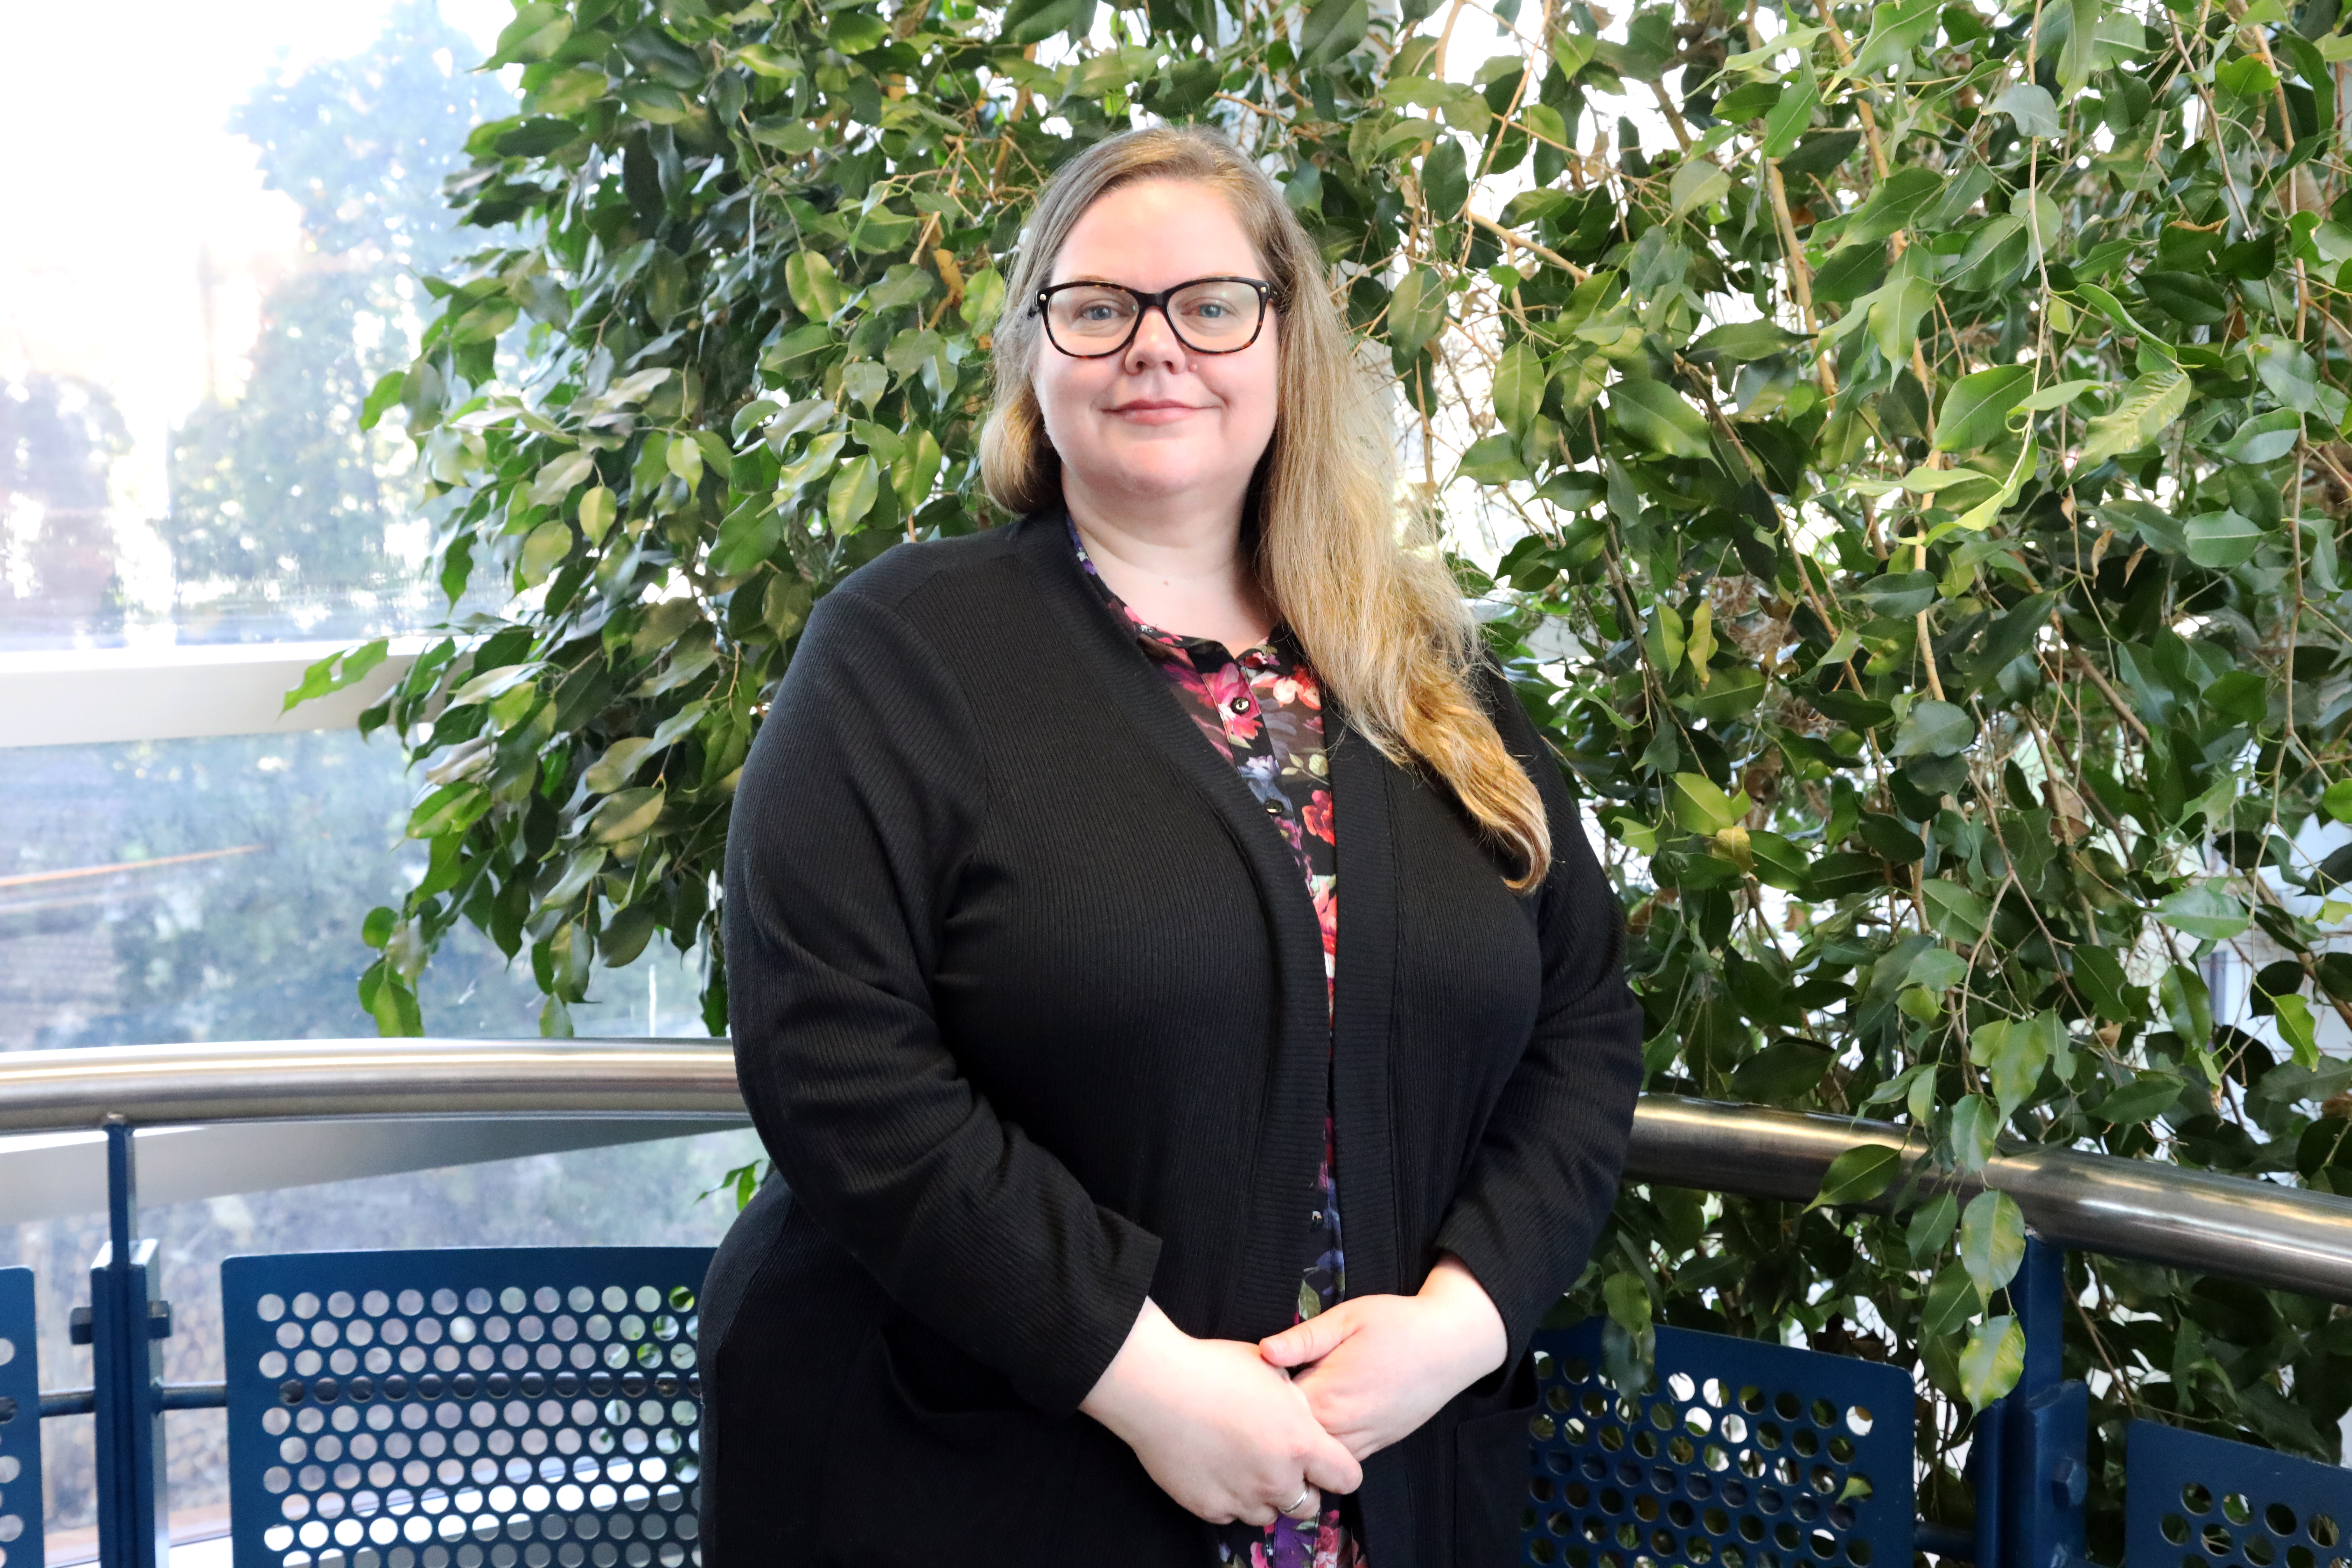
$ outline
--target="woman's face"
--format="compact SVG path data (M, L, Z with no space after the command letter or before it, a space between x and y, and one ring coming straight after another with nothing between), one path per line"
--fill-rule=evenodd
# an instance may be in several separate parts
M1162 310L1146 310L1124 352L1091 360L1065 355L1040 331L1032 379L1048 437L1063 463L1064 483L1099 503L1192 495L1238 507L1275 427L1279 321L1269 302L1264 327L1249 348L1228 353L1193 353L1174 335ZM1228 276L1270 280L1254 247L1222 194L1199 184L1158 179L1121 186L1097 199L1078 219L1055 263L1049 283L1087 280L1118 283L1149 293L1203 277Z

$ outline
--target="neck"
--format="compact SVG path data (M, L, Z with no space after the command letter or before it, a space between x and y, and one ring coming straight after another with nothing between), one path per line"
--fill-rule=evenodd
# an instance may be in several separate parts
M1212 638L1236 651L1265 641L1274 618L1241 547L1241 509L1237 499L1185 497L1112 498L1094 494L1065 470L1065 501L1099 574L1118 595L1151 625L1180 635Z

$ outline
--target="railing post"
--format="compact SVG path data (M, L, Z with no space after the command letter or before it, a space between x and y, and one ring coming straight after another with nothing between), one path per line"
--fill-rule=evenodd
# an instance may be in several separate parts
M1978 1568L2067 1568L2083 1561L2089 1470L2087 1457L2087 1390L2082 1382L2063 1379L2063 1331L2067 1304L2062 1249L2029 1236L2024 1259L2009 1292L2026 1337L2025 1365L2015 1391L1980 1414L1972 1442L1969 1469L1977 1507Z
M162 1400L162 1335L169 1332L168 1311L158 1300L160 1267L154 1241L138 1239L134 1142L131 1126L118 1117L107 1121L109 1240L91 1265L91 1329L100 1559L105 1568L163 1568L169 1555Z

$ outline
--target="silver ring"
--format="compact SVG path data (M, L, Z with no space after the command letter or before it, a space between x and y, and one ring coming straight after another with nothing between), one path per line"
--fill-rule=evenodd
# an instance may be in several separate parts
M1285 1516L1296 1518L1296 1510L1308 1499L1317 1489L1310 1483L1303 1487L1297 1498L1281 1510Z

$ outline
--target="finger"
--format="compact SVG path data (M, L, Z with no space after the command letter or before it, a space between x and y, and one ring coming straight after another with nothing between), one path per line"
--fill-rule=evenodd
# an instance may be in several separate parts
M1263 1358L1271 1364L1286 1369L1320 1360L1355 1331L1354 1315L1349 1312L1345 1302L1281 1332L1263 1339L1258 1345Z
M1305 1522L1314 1521L1321 1513L1322 1502L1319 1490L1308 1483L1302 1483L1306 1489L1297 1500L1297 1507L1283 1510L1286 1515L1296 1521Z
M1362 1479L1361 1466L1346 1446L1327 1435L1326 1440L1312 1450L1305 1467L1305 1479L1326 1493L1350 1494L1360 1487Z

